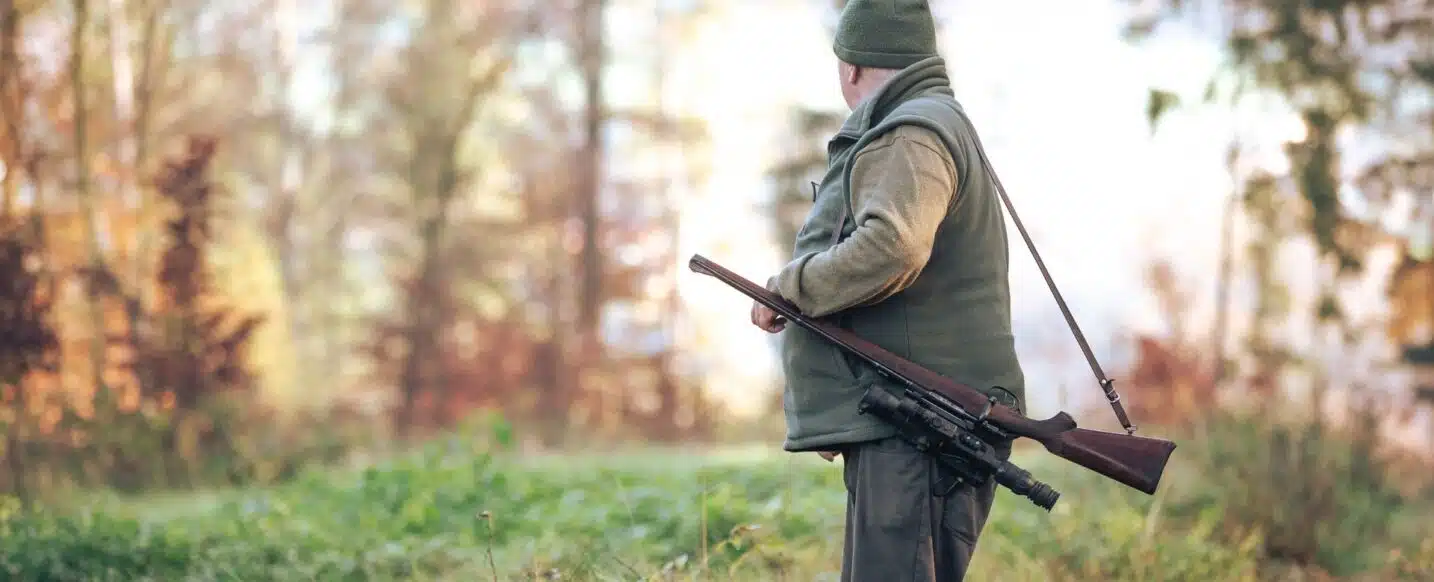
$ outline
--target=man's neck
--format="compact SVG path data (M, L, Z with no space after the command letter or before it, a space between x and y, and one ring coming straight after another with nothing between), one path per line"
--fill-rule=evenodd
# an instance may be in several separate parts
M890 81L898 75L900 71L888 70L869 69L868 71L870 76L865 79L863 84L858 89L859 98L857 103L863 103L877 95L888 85Z

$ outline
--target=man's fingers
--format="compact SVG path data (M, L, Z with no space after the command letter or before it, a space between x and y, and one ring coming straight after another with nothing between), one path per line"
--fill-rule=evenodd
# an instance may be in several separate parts
M786 322L785 320L779 317L773 317L768 319L764 328L771 333L776 333L781 331L785 328Z
M771 319L768 311L760 303L755 304L751 312L751 320L754 325L765 330L771 325Z
M753 324L761 329L770 333L776 333L782 331L786 324L786 320L778 314L761 304L754 304L751 314L751 319Z

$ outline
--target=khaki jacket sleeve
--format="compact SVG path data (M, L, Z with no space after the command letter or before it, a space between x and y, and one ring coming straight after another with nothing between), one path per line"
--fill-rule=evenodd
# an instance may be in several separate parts
M903 125L865 147L853 160L851 199L856 229L849 237L826 250L801 256L784 267L769 283L768 287L796 305L806 315L817 318L853 307L877 303L912 285L930 258L937 230L956 199L957 172L949 154L935 133L923 128Z

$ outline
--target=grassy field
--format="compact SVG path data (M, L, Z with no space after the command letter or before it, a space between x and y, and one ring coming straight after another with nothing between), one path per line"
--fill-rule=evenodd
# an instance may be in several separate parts
M349 471L313 471L282 487L153 497L138 500L98 499L63 511L21 512L13 505L0 510L0 578L31 580L717 580L834 580L839 561L843 506L840 463L828 464L812 455L795 456L764 448L643 450L624 453L520 458L484 454L457 439L368 468ZM1232 533L1226 505L1209 492L1205 470L1187 462L1174 462L1157 497L1147 497L1042 453L1021 452L1017 462L1064 493L1059 506L1049 514L1003 491L969 579L1014 581L1063 580L1201 581L1296 579L1261 567L1262 536L1257 530ZM1399 579L1388 545L1369 540L1366 579ZM1415 513L1384 524L1412 541L1427 523ZM1433 534L1426 549L1434 559Z

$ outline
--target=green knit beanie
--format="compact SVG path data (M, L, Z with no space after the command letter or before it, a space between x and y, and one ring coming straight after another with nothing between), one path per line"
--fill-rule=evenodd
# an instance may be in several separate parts
M938 55L934 21L927 0L850 0L842 11L835 36L834 51L839 59L853 65L876 68L903 69L921 60Z

